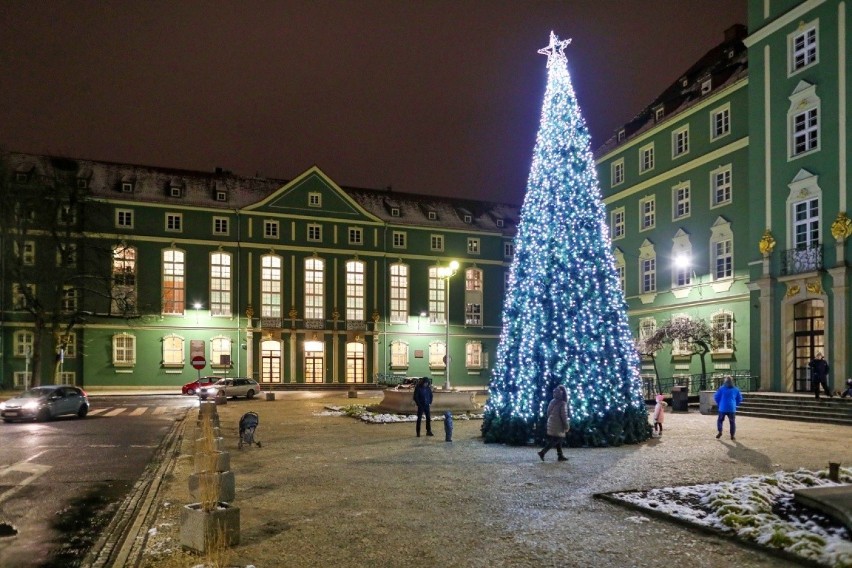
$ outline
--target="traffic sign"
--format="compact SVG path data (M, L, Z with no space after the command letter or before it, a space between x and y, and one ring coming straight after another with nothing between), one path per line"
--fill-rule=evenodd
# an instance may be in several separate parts
M206 360L204 356L196 355L191 360L192 367L198 370L203 369L206 365Z

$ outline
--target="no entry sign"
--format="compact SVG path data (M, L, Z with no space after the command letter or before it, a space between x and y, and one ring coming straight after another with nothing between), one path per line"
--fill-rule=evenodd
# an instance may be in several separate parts
M206 359L202 356L194 356L191 360L192 367L198 370L203 369L206 365Z

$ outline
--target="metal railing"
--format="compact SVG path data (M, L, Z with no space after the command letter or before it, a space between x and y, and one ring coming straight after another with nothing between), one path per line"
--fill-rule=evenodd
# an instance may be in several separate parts
M697 396L701 390L716 390L722 385L725 377L729 375L733 377L735 385L743 392L750 392L759 390L760 381L758 376L752 374L747 370L733 370L731 371L715 371L707 374L702 380L702 374L693 374L684 376L661 378L648 378L643 380L643 395L646 400L653 400L656 394L669 395L672 391L672 387L677 386L686 387L689 396Z
M782 263L781 270L781 275L789 275L815 271L823 269L823 246L818 244L800 246L796 248L783 251L781 258Z

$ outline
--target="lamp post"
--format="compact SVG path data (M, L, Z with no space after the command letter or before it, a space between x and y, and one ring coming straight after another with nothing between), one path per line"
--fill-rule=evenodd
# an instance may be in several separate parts
M199 322L199 310L200 310L202 306L199 302L195 302L193 306L195 311L196 319L196 324L200 323Z
M450 373L450 366L451 362L449 344L450 321L449 320L450 278L456 274L459 267L459 263L453 259L447 267L438 267L438 273L439 277L443 278L445 282L445 321L446 329L445 352L445 383L443 389L448 391L451 390Z

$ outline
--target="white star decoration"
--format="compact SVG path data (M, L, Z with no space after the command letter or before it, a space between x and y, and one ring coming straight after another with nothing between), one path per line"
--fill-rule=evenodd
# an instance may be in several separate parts
M571 39L563 40L560 41L553 31L550 32L550 44L546 47L539 50L537 52L548 56L548 60L547 67L549 68L554 61L566 60L566 57L563 51L567 45L571 43Z

